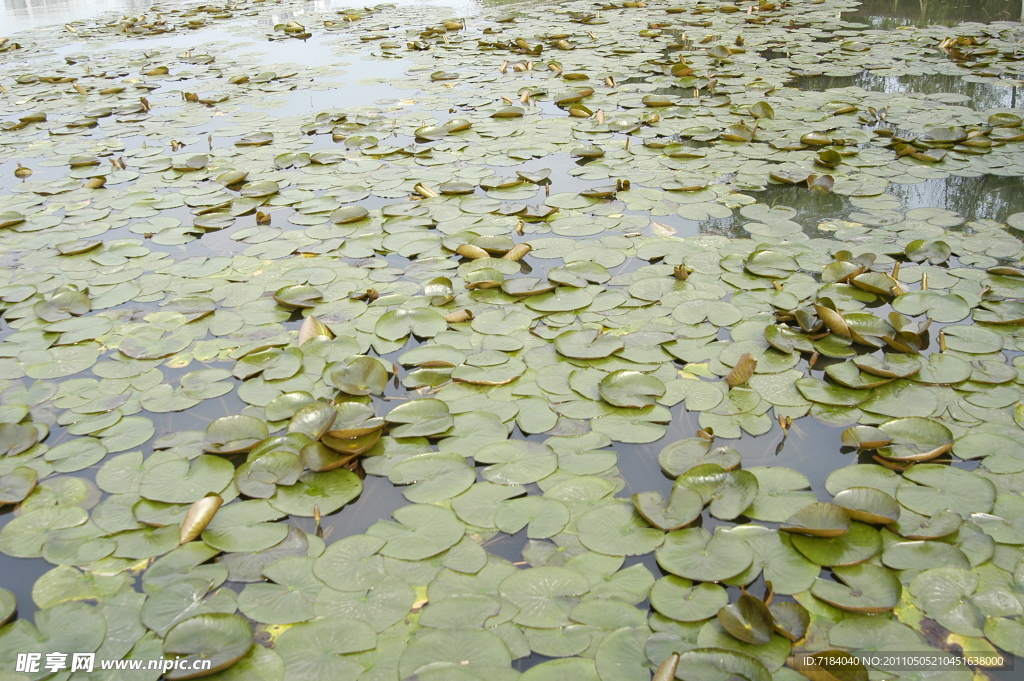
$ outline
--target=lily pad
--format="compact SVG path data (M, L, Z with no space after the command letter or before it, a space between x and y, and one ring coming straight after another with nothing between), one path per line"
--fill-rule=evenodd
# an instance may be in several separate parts
M247 654L252 646L254 639L251 627L242 617L234 614L216 613L200 615L180 622L170 630L164 640L163 649L165 656L188 661L181 670L175 670L165 673L167 679L179 679L192 678L193 663L200 660L210 660L211 666L208 673L220 671L228 668Z

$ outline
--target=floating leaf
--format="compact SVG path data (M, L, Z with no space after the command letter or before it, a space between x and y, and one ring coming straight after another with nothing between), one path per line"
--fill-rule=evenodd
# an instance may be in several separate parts
M803 507L783 523L780 529L789 532L809 535L815 537L836 537L847 533L850 526L850 517L846 510L833 504L823 503L813 503Z
M895 574L885 568L866 563L847 567L834 567L833 572L842 583L818 579L811 588L811 593L817 598L846 611L862 613L880 613L892 610L899 601L902 588Z
M744 513L756 497L758 490L757 478L749 472L741 470L727 471L717 464L702 464L688 470L677 478L675 486L691 489L698 493L710 507L711 514L724 520L731 520Z
M587 548L608 555L640 555L651 552L661 544L665 536L661 530L650 527L634 508L632 504L624 503L610 503L591 510L581 516L576 523L580 541Z
M656 550L656 555L659 565L670 573L697 581L720 581L740 574L752 563L753 555L746 543L738 536L727 532L719 531L712 535L702 528L691 528L674 531L665 536L664 544Z
M211 495L193 503L181 523L179 533L179 543L184 544L198 537L210 522L223 502L223 498L218 495Z
M163 651L166 656L175 656L185 661L182 665L183 669L166 672L165 677L169 679L183 679L192 677L193 664L200 660L209 660L211 665L209 673L220 671L228 668L248 653L253 644L253 633L249 624L240 615L216 613L196 616L178 623L167 634L163 643Z
M736 602L722 607L717 614L718 621L724 629L736 638L742 641L758 645L768 643L772 638L774 631L774 620L767 606L761 601L748 594L743 594Z
M662 381L654 377L636 371L624 370L619 370L605 376L599 383L599 390L602 398L611 404L618 407L641 408L655 404L656 399L664 395L666 391L666 387Z

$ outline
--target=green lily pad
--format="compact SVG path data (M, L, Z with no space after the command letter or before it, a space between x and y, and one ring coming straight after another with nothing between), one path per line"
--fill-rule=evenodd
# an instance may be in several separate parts
M702 464L688 470L677 478L675 486L691 489L698 493L710 507L711 515L724 520L731 520L744 513L757 496L758 490L757 478L750 472L741 470L727 471L717 464Z
M733 470L740 464L741 456L735 449L727 446L714 447L712 441L702 438L687 438L670 444L663 448L659 454L659 463L666 474L677 477L689 470L705 463L715 464L726 470Z
M204 451L219 454L232 454L245 452L252 448L255 444L269 435L269 430L264 422L252 416L239 415L221 417L211 422L206 431L206 440L204 444Z
M938 541L915 541L899 542L886 547L881 558L883 564L896 570L919 570L937 566L946 566L962 568L970 568L970 562L964 553L955 546Z
M522 498L503 501L495 514L495 526L500 530L509 534L514 534L526 527L528 539L541 539L550 537L561 532L571 519L571 514L566 505L556 500L543 497L526 496Z
M273 583L256 583L248 584L239 595L238 606L242 613L255 621L277 624L291 624L309 620L314 617L313 601L324 585L313 574L313 559L305 557L285 557L267 566L264 570L265 575Z
M474 457L477 463L492 464L483 469L482 474L485 479L495 483L509 485L520 485L538 481L554 472L557 467L557 458L553 450L548 445L522 440L511 440L487 445L475 453Z
M537 567L525 570L518 570L507 577L498 585L498 593L519 608L519 612L514 616L513 621L525 626L551 628L569 625L569 614L578 603L580 598L590 590L590 584L584 576L570 569L559 567Z
M425 308L416 308L412 309L400 309L389 311L379 318L374 328L374 332L379 336L387 340L395 341L407 337L410 333L421 338L430 338L447 328L447 322L442 315L433 309Z
M195 502L209 494L222 492L233 480L235 468L230 461L210 455L202 455L191 461L184 459L171 459L146 468L143 472L139 488L140 494L147 499L160 502L182 504Z
M850 487L835 495L834 503L845 509L852 519L863 523L878 524L888 524L897 521L900 515L900 507L896 500L891 496L880 490L869 487Z
M682 528L694 521L700 514L704 506L703 497L697 492L687 488L675 486L667 504L659 492L645 492L632 495L632 500L637 512L650 524L654 527L663 530L670 531Z
M450 510L428 505L414 504L400 508L393 512L394 521L386 520L376 521L366 533L385 541L385 545L379 549L381 555L404 560L419 560L435 555L454 546L465 535L465 527Z
M599 330L589 329L577 331L567 331L554 338L555 349L563 356L578 359L598 359L607 357L623 349L624 341L620 336L606 335L599 335Z
M284 661L287 672L298 678L348 678L361 673L365 669L351 655L373 649L377 641L376 633L366 624L358 619L335 616L318 618L291 626L277 637L274 648Z
M192 677L192 664L199 660L211 660L210 673L226 669L245 656L253 645L254 640L253 631L244 618L235 614L215 613L200 615L180 622L169 631L163 642L164 655L172 659L183 659L187 661L183 669L176 669L164 674L167 679L184 679Z
M324 515L333 513L357 497L362 493L363 485L358 476L350 470L339 468L333 470L318 472L308 471L299 476L295 484L288 486L278 486L276 494L269 500L272 506L282 512L294 516L314 517L318 511Z
M782 601L772 602L768 607L774 622L775 632L792 641L797 641L804 637L811 621L811 617L807 610L798 603Z
M603 554L619 556L630 555L640 555L651 552L662 543L665 535L661 530L650 527L634 508L632 504L624 503L608 503L586 512L576 522L580 542L586 547Z
M846 510L836 505L827 503L815 503L806 505L785 521L780 528L784 531L816 537L836 537L846 534L850 527L850 517Z
M756 658L740 652L715 648L695 648L681 654L676 677L694 681L727 681L738 677L751 681L769 681L772 677L763 663Z
M433 503L454 497L468 489L476 481L476 472L466 459L456 454L437 453L420 456L400 462L391 469L388 476L392 483L412 486L403 490L404 497L415 503Z
M774 620L767 606L761 601L748 594L743 594L736 602L722 607L717 614L718 621L724 629L738 640L757 645L768 643L774 634Z
M668 572L689 579L708 582L721 581L737 575L746 570L753 560L753 553L744 540L737 535L720 531L712 535L702 528L689 528L671 532L664 537L664 544L657 549L656 554L659 565Z
M17 504L23 501L36 487L38 476L37 470L22 466L13 469L10 473L0 475L0 504Z
M825 566L846 566L858 564L868 560L882 551L882 541L878 531L863 523L853 521L847 534L831 537L818 537L792 534L793 546L814 563Z
M939 567L922 571L910 583L909 590L913 601L926 615L954 633L974 637L984 635L984 618L970 598L979 587L980 578L977 573L959 567Z
M811 593L817 598L845 611L861 613L880 613L892 610L899 601L902 588L895 574L885 568L866 563L856 565L833 568L833 573L842 583L825 580L819 578L811 588Z
M252 500L227 504L220 508L201 535L203 541L217 549L233 552L252 552L265 550L284 540L288 533L287 525L272 522L282 517L283 513L273 508L266 500Z
M728 604L728 594L724 588L716 584L702 583L695 584L690 580L673 575L669 575L658 580L651 589L649 597L653 608L665 616L681 622L700 622L714 616L720 609Z
M402 423L391 432L396 437L412 437L436 435L448 430L454 422L446 404L440 400L427 398L411 401L400 405L391 410L384 418L390 423Z
M14 594L8 590L4 589L0 589L0 626L7 623L16 610L17 606L17 600Z
M729 584L749 584L760 576L771 582L776 592L783 594L794 594L807 590L820 573L820 567L806 558L794 547L792 539L796 535L769 529L753 524L737 526L731 532L743 538L753 553L753 561L749 568L735 577L728 580Z
M947 508L959 513L966 518L972 513L989 513L995 500L996 490L991 481L961 469L937 464L918 464L904 472L904 479L917 483L916 485L904 485L897 489L896 499L905 507L920 514L931 516Z
M349 359L342 363L333 363L328 369L329 378L331 383L340 390L350 395L378 395L383 392L390 377L386 367L376 358L359 356Z

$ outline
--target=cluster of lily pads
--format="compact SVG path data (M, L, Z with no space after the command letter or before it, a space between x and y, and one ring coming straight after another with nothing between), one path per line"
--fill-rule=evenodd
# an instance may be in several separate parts
M906 210L887 188L950 177L1024 176L1022 117L1011 109L974 110L958 94L795 89L787 82L816 74L956 74L997 87L1021 75L1020 24L915 28L883 34L836 18L854 2L630 2L539 5L503 16L454 19L429 9L381 6L255 22L265 3L149 11L147 16L85 22L0 42L0 51L19 59L0 70L0 260L0 500L3 561L49 563L30 591L36 614L0 588L0 652L0 680L11 675L17 652L95 652L100 659L211 658L210 679L555 679L687 681L973 677L965 667L936 672L808 664L799 653L854 650L1024 652L1024 411L1018 355L1024 348L1023 213L971 220L939 207ZM212 25L238 39L297 39L378 65L404 64L392 101L275 117L267 113L299 92L330 89L340 66L265 65L228 47ZM728 440L794 432L805 416L842 429L843 450L815 452L831 472L816 490L806 472L744 459ZM331 522L364 503L363 475L389 479L409 502L357 534L334 536ZM758 199L782 188L841 196L845 214L812 224L796 209ZM656 452L667 488L637 491L629 472ZM159 50L161 35L191 35L203 49ZM526 542L513 562L494 548L511 534ZM115 50L129 36L155 49Z

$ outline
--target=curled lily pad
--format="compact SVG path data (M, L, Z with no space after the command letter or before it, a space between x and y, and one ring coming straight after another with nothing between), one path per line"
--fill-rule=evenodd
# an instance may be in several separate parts
M361 220L366 219L369 213L367 209L361 206L353 205L351 206L344 206L337 209L330 215L330 221L336 224L347 224L357 222Z
M214 673L228 668L247 654L253 645L254 639L252 628L244 618L236 614L212 613L197 616L181 621L168 631L163 643L163 653L171 659L182 659L186 661L181 667L164 674L167 679L182 679L195 678L193 663L209 660L211 666L202 675Z
M283 306L291 308L303 309L315 307L318 302L323 298L323 293L317 288L304 284L283 287L279 289L274 293L273 297L277 302Z
M768 607L774 621L775 632L792 641L797 641L804 637L810 623L811 617L807 610L798 603L783 601L772 602Z
M364 395L379 394L383 392L389 378L388 370L381 361L373 357L358 356L344 362L331 364L327 370L331 383L340 390L352 395Z
M762 601L747 594L743 594L736 602L722 607L717 614L717 618L722 627L733 636L741 641L757 645L768 643L772 638L774 631L774 620L768 608Z
M891 443L893 439L890 435L880 428L869 426L858 425L850 427L843 431L841 438L844 446L867 450L876 449L883 447Z
M384 425L384 420L378 417L371 406L355 402L344 402L333 407L336 414L329 433L333 438L354 438L370 434L381 429Z
M888 459L911 462L926 461L938 457L953 448L953 435L946 426L932 419L919 417L907 417L886 421L878 427L892 439L891 444L878 448L879 454Z
M289 419L302 407L314 402L315 398L310 393L303 391L294 391L296 392L283 393L272 400L264 409L266 417L271 421L281 421Z
M278 485L294 485L303 469L302 463L297 455L293 452L281 449L266 452L254 457L250 456L248 461L240 466L235 473L235 483L241 493L251 498L271 498L275 493Z
M218 454L233 454L245 452L252 448L255 444L269 435L269 430L264 422L254 417L245 415L234 415L219 418L210 423L206 430L206 439L203 446L205 451Z
M686 526L698 517L703 509L704 503L703 497L696 491L683 487L673 487L669 500L667 504L659 492L645 492L632 495L632 500L637 512L649 523L654 527L668 531L679 529Z
M690 489L698 493L710 507L711 514L724 520L731 520L745 512L757 495L758 489L757 478L750 472L741 470L727 471L717 464L703 464L690 469L676 479L676 486Z
M850 525L850 516L846 510L834 504L824 503L814 503L803 507L783 523L780 529L788 532L802 534L815 537L835 537L848 533Z
M678 476L699 465L706 463L712 463L719 466L724 470L733 470L740 464L741 458L739 452L730 447L724 446L714 447L712 441L702 438L688 438L670 444L663 448L659 454L659 462L663 470L669 475Z
M212 519L223 502L223 498L218 495L211 495L193 503L190 507L181 523L179 533L179 544L185 544L198 537Z
M899 505L893 497L880 490L868 487L851 487L841 492L835 496L834 503L845 509L853 520L874 524L887 524L892 523L899 519L900 511Z
M312 402L297 409L290 419L287 428L287 432L306 435L311 441L316 441L332 427L338 414L334 406L324 402Z
M604 377L599 384L599 390L602 398L611 404L618 407L641 408L655 404L657 399L665 394L666 388L663 382L657 378L637 371L625 370L618 370Z

